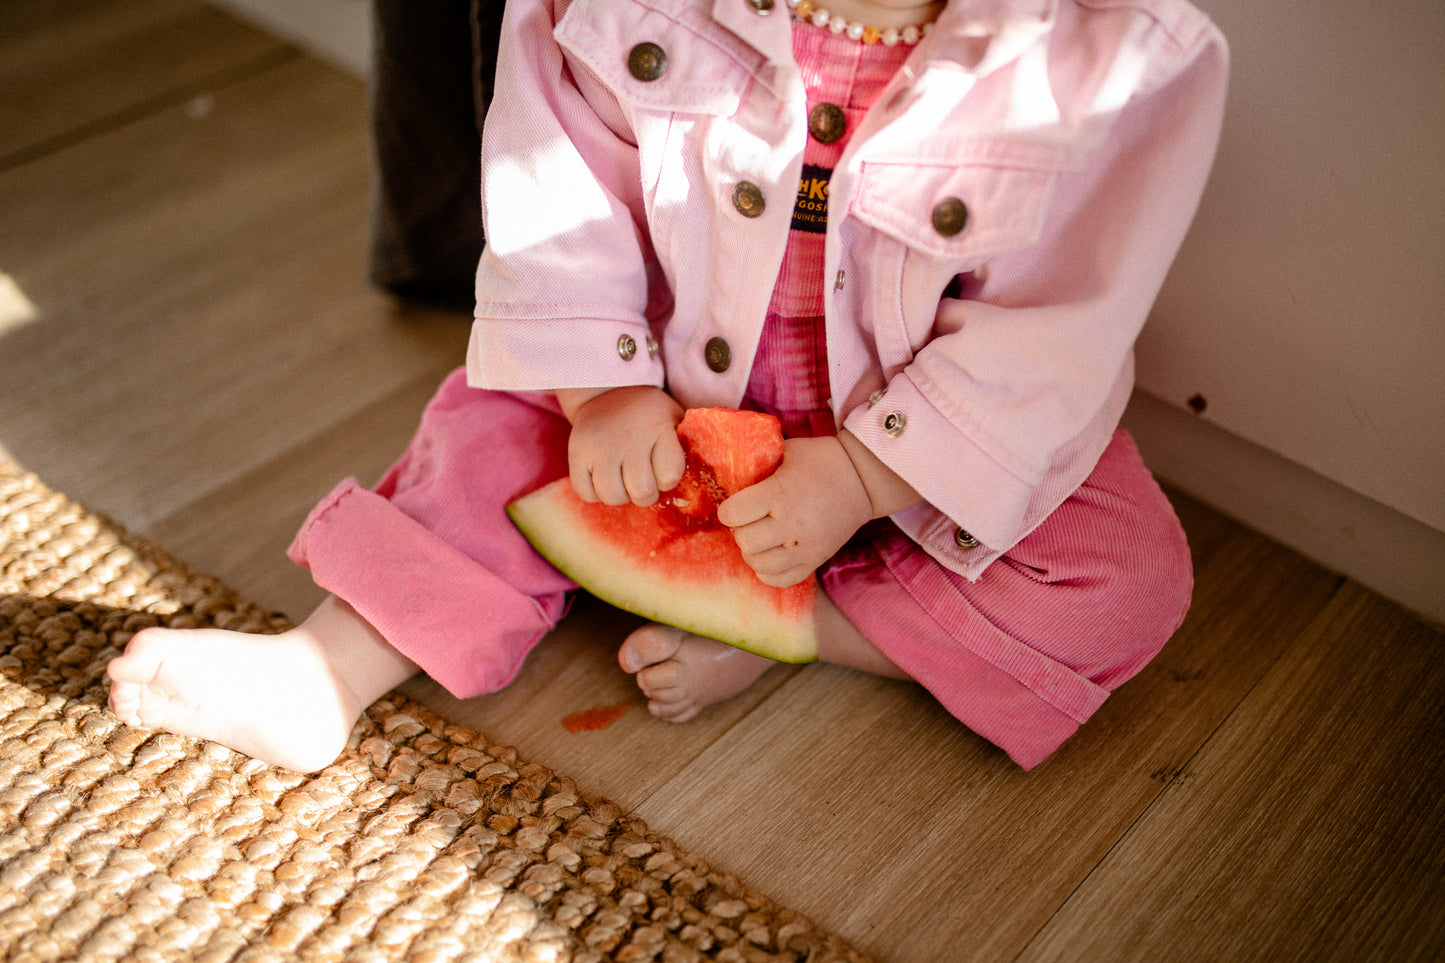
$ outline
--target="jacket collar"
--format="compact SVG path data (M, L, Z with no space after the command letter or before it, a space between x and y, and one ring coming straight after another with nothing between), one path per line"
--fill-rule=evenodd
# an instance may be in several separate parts
M749 43L770 61L776 63L790 61L792 56L789 9L785 0L773 0L771 9L760 15L747 0L711 0L711 14L715 21Z
M952 61L979 76L989 73L1010 62L1053 26L1058 0L952 0L930 32L928 56L931 61Z

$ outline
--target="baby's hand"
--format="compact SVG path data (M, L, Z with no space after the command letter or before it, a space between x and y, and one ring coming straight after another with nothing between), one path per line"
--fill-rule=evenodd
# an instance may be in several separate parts
M678 486L685 469L685 455L675 432L684 410L662 389L648 386L629 386L604 391L577 405L575 394L558 392L559 400L572 423L568 452L570 478L575 491L584 501L620 505L630 502L643 507L657 502L660 493Z
M873 517L870 498L849 455L836 437L790 439L786 442L784 460L773 475L725 500L718 508L718 521L731 528L744 558L765 584L782 588L805 580Z

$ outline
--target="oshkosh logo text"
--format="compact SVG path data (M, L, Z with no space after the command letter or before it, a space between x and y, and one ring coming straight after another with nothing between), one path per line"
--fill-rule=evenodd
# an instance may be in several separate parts
M805 177L800 181L799 194L799 200L820 201L826 203L829 182L826 178L810 177Z
M793 229L816 233L826 232L828 191L832 170L805 164L800 180L792 223Z

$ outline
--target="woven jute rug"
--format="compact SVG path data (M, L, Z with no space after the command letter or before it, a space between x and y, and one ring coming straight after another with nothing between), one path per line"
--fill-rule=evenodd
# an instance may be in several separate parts
M863 960L843 942L656 834L620 807L582 793L571 780L397 696L381 700L358 722L347 751L333 766L311 777L272 767L208 742L126 727L105 708L104 666L141 627L214 625L257 632L279 631L288 624L7 463L0 462L0 887L0 958L8 960L238 961L269 960L427 961Z

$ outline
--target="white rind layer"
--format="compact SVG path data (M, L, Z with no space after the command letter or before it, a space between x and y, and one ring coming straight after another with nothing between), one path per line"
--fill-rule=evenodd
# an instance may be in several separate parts
M818 653L814 611L794 617L779 611L767 586L752 576L722 572L706 579L695 578L627 557L617 546L592 530L577 512L578 503L567 479L560 479L508 505L508 513L520 531L545 559L587 591L620 609L783 662L798 663L817 661Z

